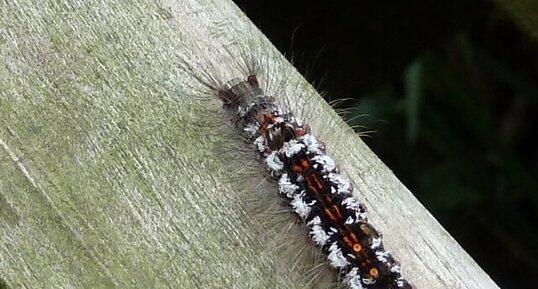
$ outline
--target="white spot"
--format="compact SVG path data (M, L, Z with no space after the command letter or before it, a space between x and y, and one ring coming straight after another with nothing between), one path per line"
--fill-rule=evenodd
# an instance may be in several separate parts
M351 264L347 261L340 248L338 247L337 242L333 242L329 248L329 250L328 259L332 267L336 269L341 269Z
M358 268L354 268L349 272L348 272L344 278L344 280L343 282L347 285L349 289L363 289L362 283L361 282L361 278L358 272Z
M242 107L239 107L237 110L236 114L241 118L245 116L246 112ZM252 104L251 105L252 107Z
M382 238L372 238L372 243L371 248L374 249L375 249L381 246L382 242Z
M273 151L267 156L266 160L265 160L268 167L271 171L274 171L279 172L283 170L284 165L283 163L278 156L275 151Z
M267 125L266 129L267 131L271 131L272 128L275 127L275 124L271 124Z
M263 136L259 136L258 139L257 137L253 143L256 147L257 150L261 153L265 152L267 149L268 148L266 144L266 140Z
M336 168L336 166L333 160L329 156L325 155L317 155L319 156L315 156L311 159L315 162L321 165L322 165L322 172L325 173L331 172L335 170Z
M355 215L356 219L356 220L360 221L367 222L368 219L367 216L366 212L357 211L355 212L356 216Z
M321 154L323 149L323 147L317 140L313 135L309 134L305 134L301 139L307 147L309 153L317 154Z
M296 184L292 183L290 179L286 173L285 173L280 177L279 182L279 191L280 193L285 195L289 198L291 199L296 193L296 191L300 188Z
M282 117L277 117L274 121L273 123L275 124L279 124L285 121L284 120Z
M246 107L245 111L249 111L250 110L255 106L257 105L257 102L254 101L252 102Z
M335 173L329 173L328 177L331 181L337 185L337 190L332 192L333 194L338 193L338 194L343 193L351 193L351 185L347 179L340 175Z
M289 120L294 123L299 127L302 127L303 125L302 120L299 119L293 116L291 116Z
M349 210L353 210L355 213L355 219L351 219L351 217L350 217L346 220L346 224L351 224L360 221L367 221L367 215L364 208L359 201L352 197L348 197L342 201L342 203L345 207L345 208Z
M363 284L370 285L376 283L376 280L371 278L363 278L362 280Z
M258 133L259 129L259 124L257 123L250 123L246 125L246 126L243 130L251 135L254 135Z
M303 194L296 194L290 204L293 208L295 212L299 215L302 220L305 220L309 215L311 211L311 205L313 205L313 203L309 204L306 203L303 198Z
M287 157L289 158L295 155L302 150L305 146L303 143L300 143L296 140L291 140L288 142L284 143L284 144L281 150L286 156Z
M326 245L327 242L332 234L327 234L323 229L320 224L321 224L321 220L319 216L316 216L309 222L307 224L308 227L311 227L310 235L313 241L318 245L322 246Z
M286 111L281 107L277 107L272 113L276 115L285 115L286 113Z
M358 202L355 198L351 197L348 197L342 201L342 205L343 205L347 208L345 209L354 210L360 210L361 208L360 202Z
M391 266L390 271L393 273L400 273L401 271L400 265L396 264L393 264L393 266Z
M376 251L375 253L377 260L381 261L379 262L387 263L388 261L387 257L391 256L390 255L387 251Z
M407 283L403 277L399 277L401 278L398 278L396 283L399 288L403 288L406 283Z

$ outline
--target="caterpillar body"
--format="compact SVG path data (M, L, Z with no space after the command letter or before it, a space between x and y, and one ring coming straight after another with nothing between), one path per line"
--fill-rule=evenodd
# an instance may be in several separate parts
M401 275L400 265L384 248L381 235L367 220L366 207L353 196L353 188L350 182L340 174L333 160L326 154L324 145L311 134L309 126L305 124L291 112L276 104L273 98L266 95L260 87L256 75L250 75L245 79L233 79L219 89L218 96L223 102L223 107L232 114L236 125L253 146L273 178L278 181L279 193L296 216L305 224L311 239L324 252L331 267L338 271L344 284L351 289L410 289L414 287Z

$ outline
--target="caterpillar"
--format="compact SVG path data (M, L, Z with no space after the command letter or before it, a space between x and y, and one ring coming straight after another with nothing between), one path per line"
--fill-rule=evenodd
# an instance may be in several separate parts
M353 197L353 186L338 170L334 161L326 154L324 144L311 134L310 127L294 116L292 112L276 104L273 97L265 95L255 74L251 74L245 79L238 78L231 80L219 89L218 97L223 103L223 108L233 116L233 122L251 144L273 178L278 182L279 194L291 210L306 227L311 240L322 250L332 268L338 271L344 284L351 289L410 289L414 287L401 275L400 265L384 247L381 234L368 222L365 205Z

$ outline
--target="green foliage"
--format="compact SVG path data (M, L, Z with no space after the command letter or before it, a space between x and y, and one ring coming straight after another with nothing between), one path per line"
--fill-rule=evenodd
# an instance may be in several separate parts
M369 128L377 132L376 137L365 140L442 223L469 250L476 249L481 252L475 255L479 262L486 263L495 270L503 270L507 264L499 264L498 259L508 260L520 274L538 271L538 248L538 233L535 228L538 224L538 169L535 142L527 137L534 134L538 100L538 86L524 70L516 65L512 54L504 55L488 50L473 42L472 37L462 34L453 40L447 52L431 51L423 53L408 65L400 82L389 82L360 98L351 117L359 115L369 115L366 122L359 120ZM481 242L486 239L491 244L487 247ZM465 238L472 233L475 238ZM488 259L487 254L496 258ZM523 244L517 240L527 240Z
M417 137L419 126L419 119L420 106L422 99L422 87L423 71L424 65L421 58L419 58L409 66L405 72L405 82L406 96L405 94L407 129L407 139L409 143L414 143Z
M520 0L516 1L510 0L496 0L496 2L500 4L500 6L504 7L521 26L528 31L528 33L538 40L538 1L534 0Z

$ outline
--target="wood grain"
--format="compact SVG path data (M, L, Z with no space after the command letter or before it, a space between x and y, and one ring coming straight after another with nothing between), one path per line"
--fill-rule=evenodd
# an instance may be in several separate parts
M287 79L283 91L354 183L358 197L369 205L371 221L384 233L386 245L401 262L405 274L418 289L454 288L491 289L498 288L488 276L230 1L0 1L0 274L11 288L309 288L309 277L289 267L295 261L258 234L259 226L246 209L253 193L250 185L264 183L262 170L244 173L247 154L238 154L237 158L226 157L226 150L243 144L231 138L222 128L232 128L222 115L218 101L204 98L198 90L203 88L192 74L209 68L221 71L222 75L237 74L230 63L237 60L229 55L236 43L247 42L246 45L259 42L267 75L272 79ZM244 35L257 40L249 44ZM275 187L267 182L267 192Z

